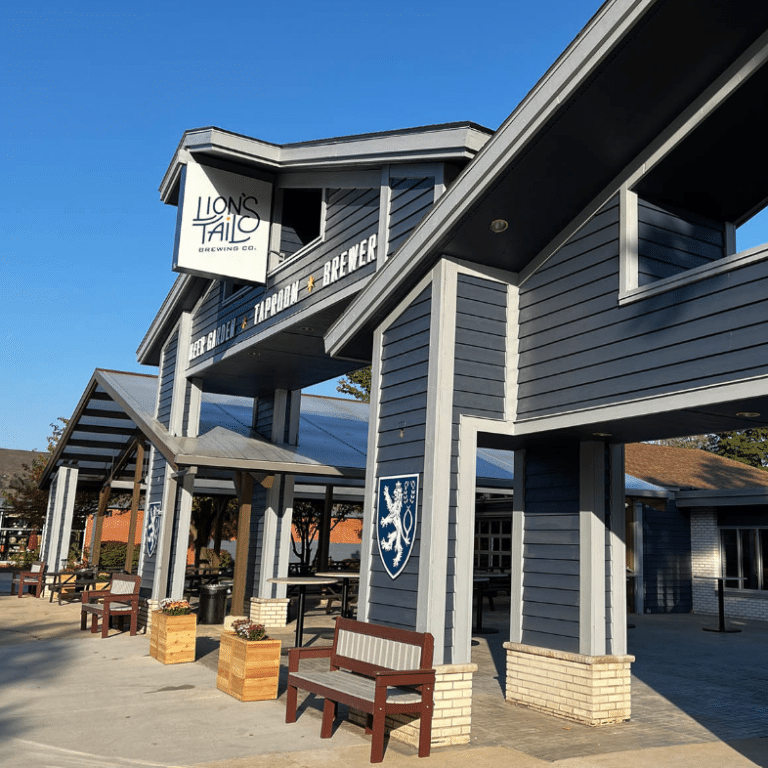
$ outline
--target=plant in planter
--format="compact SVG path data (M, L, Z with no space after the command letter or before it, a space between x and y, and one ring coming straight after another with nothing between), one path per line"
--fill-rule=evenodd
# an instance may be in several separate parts
M277 698L277 693L280 664L281 640L268 638L264 625L254 623L245 619L232 623L233 632L221 634L217 680L217 688L242 701L268 700Z
M161 601L159 610L152 613L150 632L150 655L165 664L191 662L195 660L196 635L196 617L189 603L185 600L176 600L167 598Z

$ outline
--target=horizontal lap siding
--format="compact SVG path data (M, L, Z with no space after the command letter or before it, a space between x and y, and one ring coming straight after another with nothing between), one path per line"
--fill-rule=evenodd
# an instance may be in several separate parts
M674 502L668 502L665 510L661 511L647 505L643 505L643 543L644 603L646 611L653 613L688 613L693 610L692 599L691 541L689 515L678 509Z
M427 404L427 365L429 358L431 291L430 285L414 301L384 332L382 347L379 414L383 418L378 422L376 478L405 474L419 474L418 524L412 552L405 569L396 580L392 580L381 563L377 540L371 541L371 573L368 621L415 630L418 582L419 542L421 529L424 459L424 428ZM374 530L374 536L379 537L379 531ZM402 428L405 437L399 437Z
M157 420L168 429L170 421L175 373L176 358L178 350L178 329L172 335L163 351L160 368L159 380L159 396L157 410Z
M554 446L548 450L530 448L526 453L523 598L523 643L562 651L579 652L579 452L577 446Z
M375 262L367 263L327 286L322 285L324 264L378 232L380 189L330 189L327 193L326 215L323 241L311 247L299 258L290 262L268 277L266 286L256 286L239 292L235 296L225 300L221 282L215 281L193 317L192 340L197 340L232 319L236 320L236 332L233 338L198 356L190 362L196 365L211 359L225 351L229 346L255 336L299 311L304 310L351 284L362 284L375 270ZM254 326L254 306L299 280L298 302ZM307 283L310 276L315 278L315 286L312 292L307 291ZM247 327L241 328L244 319Z
M724 225L689 214L675 212L642 200L638 200L638 285L644 285L720 259L725 255Z
M459 510L458 505L459 425L461 415L500 419L504 418L505 396L507 314L507 286L494 281L459 273L457 280L456 325L454 344L454 358L451 463L451 483L449 501L448 569L447 592L452 595L458 588L454 577L459 566L456 562L456 535ZM449 658L450 633L455 623L455 614L449 609L446 616L447 641L445 658Z
M768 373L768 304L763 300L768 291L768 263L758 263L619 307L618 208L614 201L592 220L579 235L521 286L518 395L518 418L528 418L662 394Z
M389 223L387 252L390 256L396 251L430 209L434 201L434 178L430 177L408 178L390 179L391 193L389 211Z

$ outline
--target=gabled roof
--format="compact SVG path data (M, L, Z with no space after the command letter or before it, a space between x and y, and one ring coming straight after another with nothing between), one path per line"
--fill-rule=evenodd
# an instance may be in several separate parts
M652 444L637 443L627 445L625 451L625 467L627 472L646 481L669 488L685 490L759 489L768 488L768 472L703 450L665 446Z
M740 71L727 75L734 91L751 79L759 82L758 92L765 99L762 78L751 77L765 62L768 3L750 0L608 0L504 123L398 251L372 279L326 335L326 349L333 355L366 360L373 330L441 256L450 256L519 274L523 280L581 228L598 209L634 175L644 173L674 154L658 152L665 139L684 147L686 137L694 142L672 163L678 185L682 178L693 195L712 166L706 153L698 156L688 175L683 161L718 139L722 145L717 160L718 180L739 167L745 179L751 175L749 163L735 164L722 155L735 146L723 138L723 131L737 132L739 157L750 152L763 158L766 111L755 108L755 99L724 103L726 120L718 120L724 110L715 110L713 119L698 103L736 61ZM510 226L498 235L489 229L494 219L505 219ZM687 121L706 120L704 132L689 129ZM734 189L732 174L727 191Z

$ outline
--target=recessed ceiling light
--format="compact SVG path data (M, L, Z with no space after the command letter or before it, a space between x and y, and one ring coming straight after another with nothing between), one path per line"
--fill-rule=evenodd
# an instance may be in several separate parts
M305 332L310 332L314 330L313 327L307 326L300 326L299 329L300 331Z
M503 219L495 219L490 223L490 228L492 232L497 234L506 231L509 225L507 221Z
M761 414L759 412L745 411L740 412L736 412L736 417L752 419L760 417Z
M595 437L604 438L608 438L612 437L612 433L599 432L595 432L591 434Z

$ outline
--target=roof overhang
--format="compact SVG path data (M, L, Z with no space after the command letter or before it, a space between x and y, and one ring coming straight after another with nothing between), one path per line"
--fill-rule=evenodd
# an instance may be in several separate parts
M279 145L212 127L186 131L163 178L159 191L163 202L175 205L178 201L181 168L192 158L197 162L246 175L250 172L276 174L284 172L361 170L395 163L452 162L463 164L472 159L489 138L489 130L473 123L465 122L429 126Z
M705 507L737 507L753 505L768 505L768 487L749 488L706 490L692 490L680 491L675 494L677 506L682 508Z
M333 355L363 360L370 354L372 331L444 254L526 276L568 240L632 175L649 170L648 162L660 162L671 153L651 157L662 137L666 138L705 92L752 48L766 49L764 34L768 26L768 4L754 0L608 0L532 90L398 251L367 285L326 336L326 349ZM755 119L756 110L765 121L762 107L743 99L726 104L731 122L719 127L710 121L710 131L689 147L689 156L701 151L701 144L721 139L724 128L731 132ZM761 158L766 151L760 130L743 134L750 148L739 148L740 157L753 150ZM510 225L501 235L491 232L489 224L495 219L505 219ZM738 169L741 174L751 174L752 164ZM722 166L723 179L734 169Z

